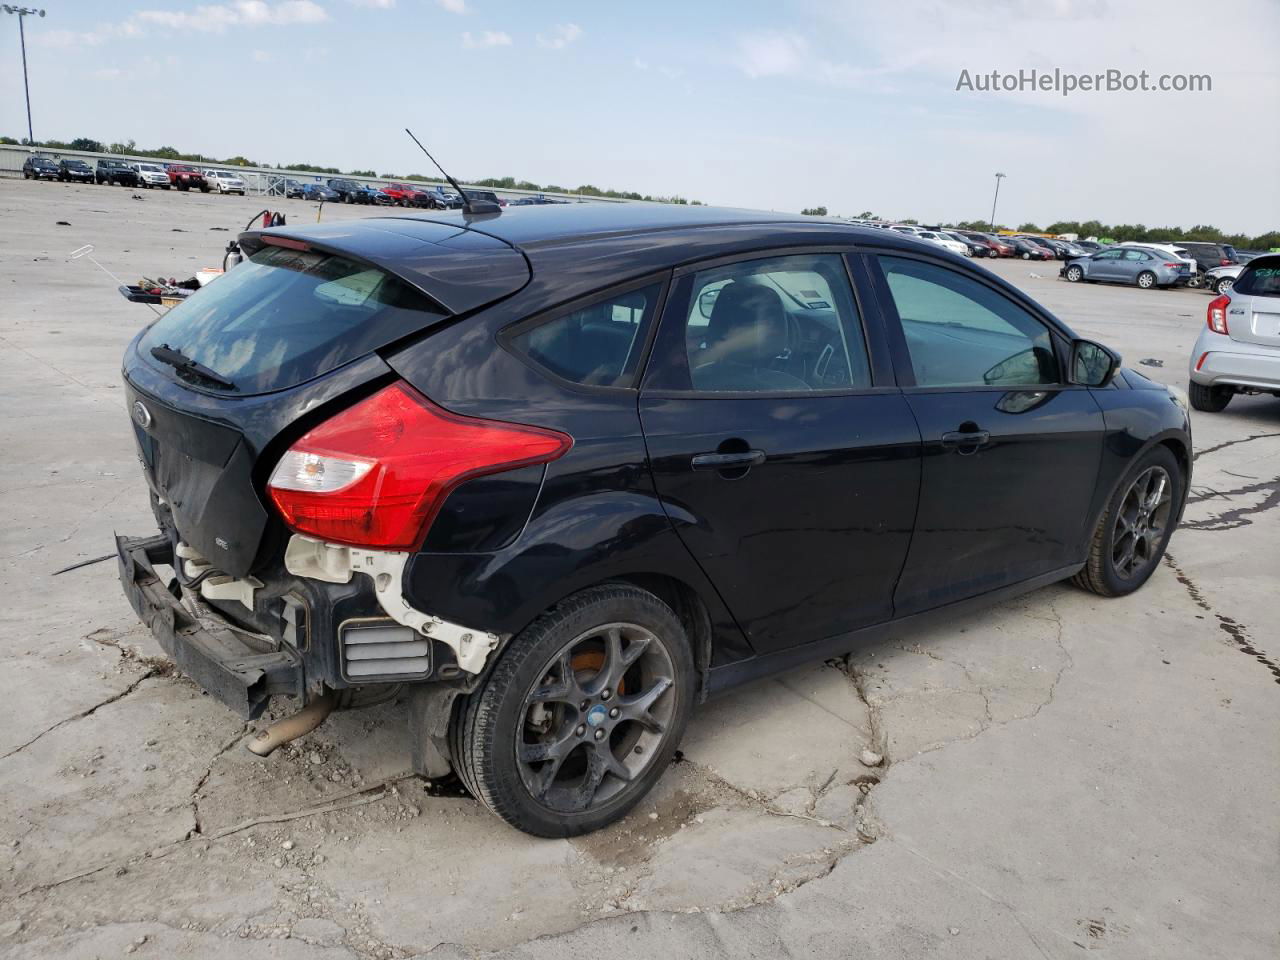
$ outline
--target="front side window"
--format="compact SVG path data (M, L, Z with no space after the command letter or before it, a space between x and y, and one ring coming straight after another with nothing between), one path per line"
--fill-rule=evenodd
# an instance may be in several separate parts
M576 383L595 386L627 386L634 375L644 340L642 333L652 323L661 289L661 283L654 283L640 289L608 295L592 304L520 332L510 338L510 346L561 378Z
M1058 384L1060 378L1050 332L1043 323L1003 295L980 282L954 270L906 258L883 256L878 258L899 315L918 387L1006 386L1011 387Z
M700 391L801 391L866 388L872 384L859 319L843 260L838 254L786 256L739 263L699 272L694 276L685 324L685 346L692 389Z

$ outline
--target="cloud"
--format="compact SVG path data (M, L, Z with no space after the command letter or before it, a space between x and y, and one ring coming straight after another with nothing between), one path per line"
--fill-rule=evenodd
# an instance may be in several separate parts
M267 63L272 61L272 54L268 51L259 49L252 50L252 59L258 63Z
M507 33L499 31L483 31L474 35L469 31L462 34L463 47L469 49L479 49L506 46L511 46L513 43L512 39Z
M460 15L466 14L468 12L466 0L436 0L439 6L448 12Z
M390 9L395 7L396 0L347 0L354 5L379 9Z
M767 32L747 34L738 37L736 63L747 76L754 78L789 75L800 72L809 60L809 50L807 40L794 33Z
M326 10L312 0L283 0L274 4L259 0L235 0L231 3L203 5L191 11L143 10L134 15L139 23L161 26L171 29L210 32L222 32L231 27L273 25L315 24L329 19Z
M654 71L668 79L678 79L684 75L684 69L662 64L654 65L641 58L638 57L633 59L633 64L636 69L643 72Z
M583 32L582 28L576 24L569 23L556 25L549 35L538 34L535 39L540 46L551 49L562 49L570 45L582 36Z

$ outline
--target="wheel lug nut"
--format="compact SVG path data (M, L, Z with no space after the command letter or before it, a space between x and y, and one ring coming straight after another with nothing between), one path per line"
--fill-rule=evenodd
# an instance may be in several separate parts
M576 730L576 734L580 737L585 735L586 731L586 725L579 725Z
M609 688L605 688L601 694L601 699L607 701L611 696L611 692Z
M590 700L583 700L580 706L583 711L588 709L590 705Z
M619 708L615 707L609 711L609 716L616 719L619 716L620 712Z
M596 729L594 736L596 740L602 740L605 735L605 731L602 729Z

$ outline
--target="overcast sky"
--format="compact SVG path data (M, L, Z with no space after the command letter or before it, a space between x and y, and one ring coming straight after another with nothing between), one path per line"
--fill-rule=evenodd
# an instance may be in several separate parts
M885 2L779 2L428 0L234 0L204 4L167 0L50 0L48 17L26 19L36 138L126 140L272 163L304 162L400 173L429 170L401 129L409 124L458 179L503 176L689 196L711 203L788 210L821 204L837 213L954 221L988 217L995 171L1005 172L997 218L1007 223L1079 219L1189 226L1199 222L1254 234L1280 225L1280 1L1238 0L1221 6L1199 0L889 0ZM955 90L961 73L1044 71L1210 74L1212 92L985 93ZM0 15L0 134L26 136L16 18Z

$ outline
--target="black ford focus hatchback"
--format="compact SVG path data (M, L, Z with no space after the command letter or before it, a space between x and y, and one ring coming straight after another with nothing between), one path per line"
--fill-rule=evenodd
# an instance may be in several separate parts
M141 332L123 361L129 407L160 534L117 540L122 584L134 608L185 673L247 718L259 716L272 696L294 697L303 709L248 741L260 755L313 728L331 711L399 697L407 702L418 772L436 778L454 772L473 794L515 827L538 835L575 835L617 820L647 792L671 760L695 703L746 680L855 649L892 626L1070 578L1105 597L1135 591L1156 567L1183 509L1191 463L1186 405L983 269L911 237L834 222L710 208L602 204L523 208L493 215L413 214L244 233L245 261Z

